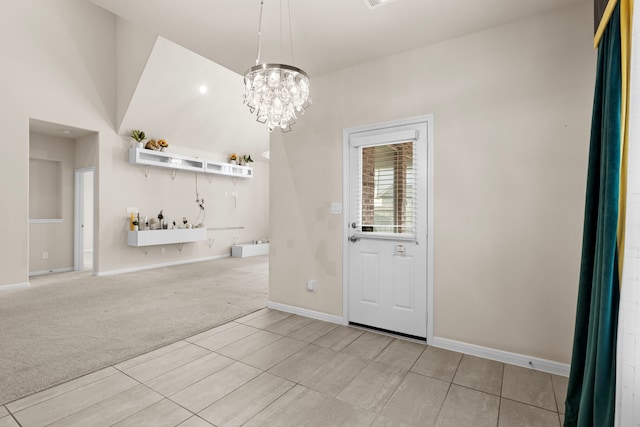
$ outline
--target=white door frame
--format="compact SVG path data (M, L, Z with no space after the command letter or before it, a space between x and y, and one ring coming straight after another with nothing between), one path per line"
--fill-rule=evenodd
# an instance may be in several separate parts
M432 342L434 336L433 321L433 237L434 188L433 183L434 173L433 129L434 115L425 115L364 126L344 129L343 134L343 230L342 236L343 244L342 250L343 254L343 324L349 324L349 294L348 290L349 256L349 221L351 210L358 208L350 206L349 196L350 182L350 134L412 124L427 123L427 248L427 343Z
M84 206L84 174L90 172L94 172L94 183L93 196L94 212L93 219L95 228L95 167L87 167L75 169L74 180L74 271L82 270L84 266L84 232L83 228ZM93 254L95 257L95 247ZM95 269L95 263L92 268Z

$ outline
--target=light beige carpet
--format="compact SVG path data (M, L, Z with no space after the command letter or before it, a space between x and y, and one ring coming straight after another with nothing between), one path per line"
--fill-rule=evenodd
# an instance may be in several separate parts
M266 306L268 290L268 256L248 258L229 258L104 277L91 276L87 273L70 273L32 277L30 288L0 292L0 405L198 333Z

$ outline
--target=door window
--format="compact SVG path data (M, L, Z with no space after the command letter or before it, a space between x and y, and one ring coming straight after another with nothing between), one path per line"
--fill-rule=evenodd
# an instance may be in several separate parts
M415 143L411 141L399 143L366 146L360 147L360 178L358 199L359 215L359 221L358 228L360 232L383 236L388 235L400 235L406 238L415 236L416 200L415 157Z

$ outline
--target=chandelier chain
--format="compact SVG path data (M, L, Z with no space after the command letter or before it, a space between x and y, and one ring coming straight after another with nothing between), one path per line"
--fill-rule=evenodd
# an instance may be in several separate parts
M291 64L293 65L295 64L293 50L292 26L291 18L290 1L291 0L287 0L288 14L289 30L290 44Z
M280 24L280 60L283 61L283 51L284 47L283 34L283 30L282 9L282 0L280 0L279 22Z
M260 15L259 15L258 36L257 57L254 65L258 65L260 61L261 51L261 30L263 11L264 0L261 0Z

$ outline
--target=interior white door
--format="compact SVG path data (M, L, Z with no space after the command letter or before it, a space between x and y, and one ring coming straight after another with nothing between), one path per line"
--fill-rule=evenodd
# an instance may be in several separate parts
M349 134L349 179L348 310L349 322L382 329L415 337L426 338L427 332L427 142L427 122L371 130Z
M85 263L85 252L90 252L93 257L93 201L94 195L93 191L94 167L75 169L74 209L74 270L78 271L93 267L93 262Z

